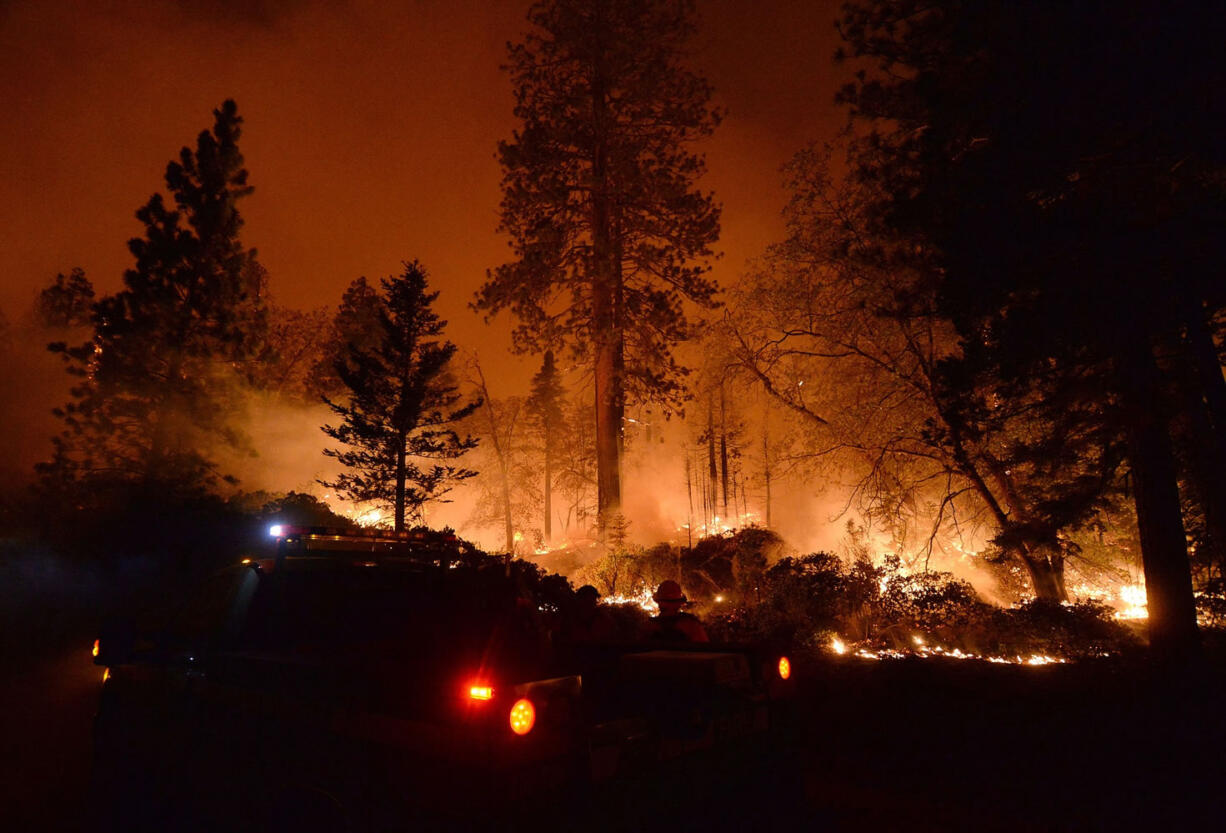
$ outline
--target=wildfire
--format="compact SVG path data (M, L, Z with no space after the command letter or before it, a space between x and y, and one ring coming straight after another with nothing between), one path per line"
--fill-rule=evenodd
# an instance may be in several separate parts
M369 528L390 528L390 514L383 508L371 506L366 506L346 500L334 494L327 494L322 497L323 502L334 512L351 520L359 526Z
M363 510L354 510L348 515L354 522L363 527L377 527L386 525L387 515L385 511L379 508L370 508Z
M1070 596L1079 600L1094 600L1115 608L1114 618L1118 620L1142 620L1148 618L1146 589L1144 581L1133 584L1121 584L1114 588L1108 588L1092 585L1084 582L1070 586Z
M1116 619L1144 619L1148 618L1146 589L1143 583L1138 585L1127 585L1119 588L1119 599L1126 606L1116 612Z
M658 613L658 606L652 598L652 592L650 588L641 585L632 595L620 594L613 594L605 596L601 601L602 604L618 605L625 604L633 604L654 616Z
M891 649L874 650L866 647L857 648L852 656L867 660L880 660L914 658L941 658L963 660L976 660L999 664L1034 666L1068 663L1067 659L1041 654L1006 656L987 656L965 652L958 648L948 649L941 646L929 646L921 635L915 635L911 638L915 648L910 651ZM831 651L839 656L847 655L850 650L846 643L838 637L833 637L830 644Z
M679 523L674 527L679 534L690 530L696 539L700 540L705 538L731 534L757 523L759 519L758 513L747 511L745 512L738 512L735 518L726 518L719 516L714 516L708 521L701 522L692 526L687 523Z
M569 548L573 543L568 540L564 540L553 544L541 544L533 550L533 555L541 556L556 552L563 551Z

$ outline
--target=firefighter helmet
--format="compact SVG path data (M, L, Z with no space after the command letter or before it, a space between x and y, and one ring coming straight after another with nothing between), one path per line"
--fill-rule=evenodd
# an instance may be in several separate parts
M659 586L653 595L652 599L658 603L664 602L683 603L688 601L677 582L672 580L664 580Z

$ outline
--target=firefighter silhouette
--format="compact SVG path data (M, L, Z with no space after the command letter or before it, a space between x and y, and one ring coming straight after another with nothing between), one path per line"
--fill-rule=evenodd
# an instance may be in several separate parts
M695 617L681 609L689 603L678 582L671 580L666 580L660 584L653 596L659 608L659 615L651 619L645 635L648 639L669 642L708 642L709 639L700 621Z

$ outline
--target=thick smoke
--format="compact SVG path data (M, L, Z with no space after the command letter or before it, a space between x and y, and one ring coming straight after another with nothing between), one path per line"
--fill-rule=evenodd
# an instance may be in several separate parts
M38 326L26 320L9 328L0 338L0 424L5 428L0 434L0 482L5 491L23 488L33 480L35 464L48 459L52 451L52 438L62 427L51 411L66 403L73 380L65 371L61 358L46 349L51 341L85 341L81 333Z

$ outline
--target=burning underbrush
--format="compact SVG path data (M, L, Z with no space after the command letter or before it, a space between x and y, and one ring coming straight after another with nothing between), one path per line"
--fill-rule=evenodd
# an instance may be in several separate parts
M849 563L827 552L779 558L783 543L769 530L754 528L704 539L688 550L663 544L636 552L616 552L601 556L570 574L573 584L593 583L608 602L632 605L654 613L650 592L661 580L678 577L713 639L732 641L766 640L817 653L840 653L871 659L922 657L981 660L1035 665L1120 654L1140 645L1134 627L1119 620L1114 609L1096 600L1062 604L1034 600L1007 609L984 601L969 583L943 571L909 572L896 557L888 556L879 566L864 560Z
M850 565L825 552L795 558L784 558L763 573L755 602L710 618L710 629L724 639L777 639L809 650L853 654L872 659L918 656L1039 664L1112 655L1138 645L1134 631L1114 619L1112 609L1095 601L1065 605L1035 600L1009 609L983 602L968 583L943 572L907 573L896 558L888 558L881 567L862 561Z

